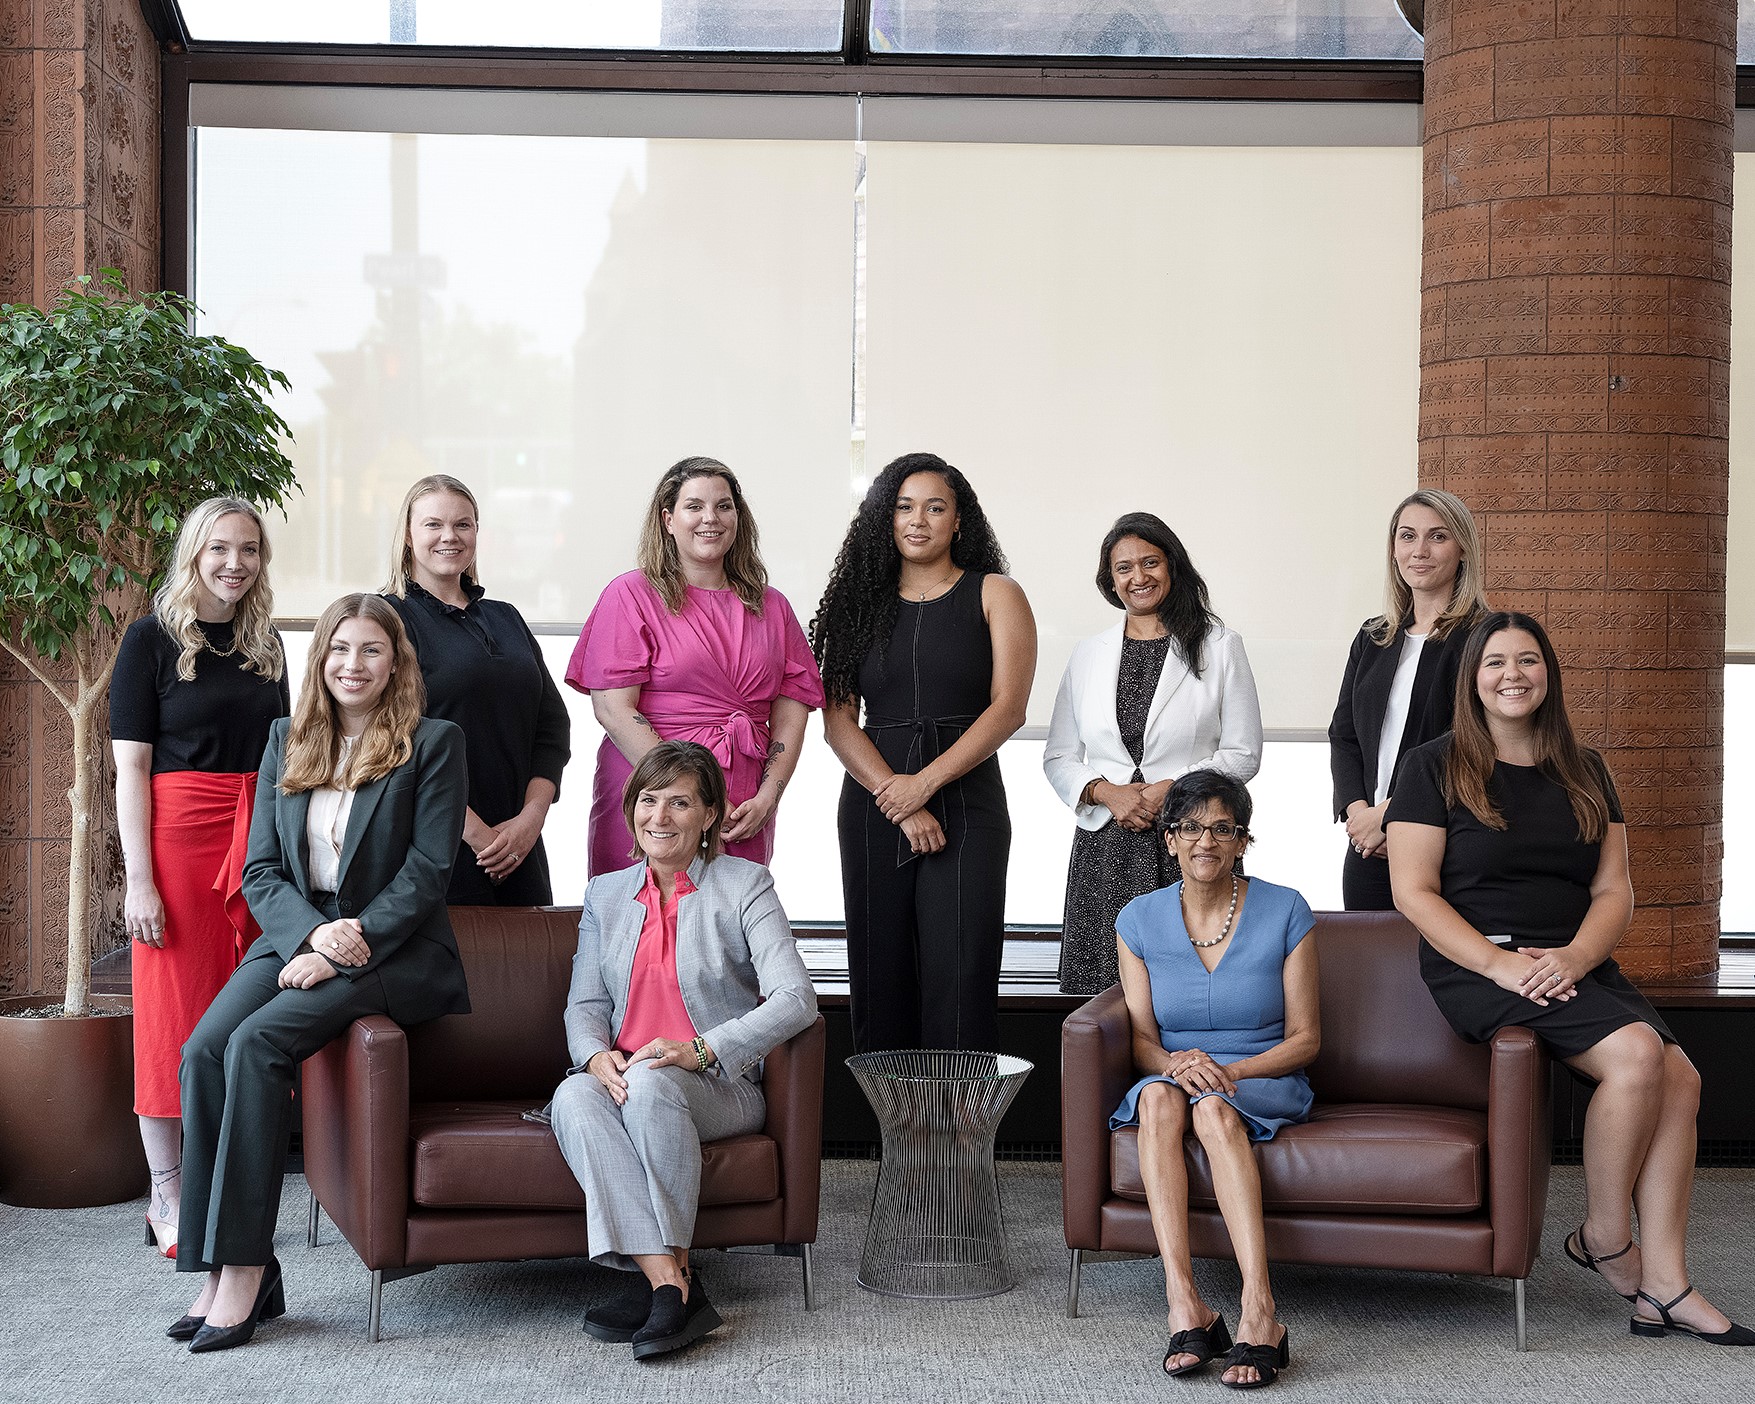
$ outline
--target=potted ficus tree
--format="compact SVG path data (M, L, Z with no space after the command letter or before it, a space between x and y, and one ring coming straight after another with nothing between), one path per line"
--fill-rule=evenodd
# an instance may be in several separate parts
M226 494L277 506L294 486L294 470L279 446L288 429L269 398L287 379L223 339L193 332L194 305L174 293L131 294L114 269L81 279L46 310L27 305L0 305L0 646L69 715L71 759L66 984L60 1008L48 1008L50 997L0 1000L0 1199L49 1207L113 1202L142 1192L147 1179L131 1107L131 1020L90 995L96 829L107 772L107 690L122 632L145 611L183 513L210 495Z

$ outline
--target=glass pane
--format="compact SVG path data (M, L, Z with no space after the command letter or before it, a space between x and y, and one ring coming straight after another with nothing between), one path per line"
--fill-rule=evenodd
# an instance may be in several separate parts
M1000 5L989 0L874 0L870 41L875 52L1040 56L1420 59L1423 45L1391 0L1120 0L1017 0Z
M1755 650L1755 223L1747 219L1732 224L1730 404L1729 431L1730 464L1727 533L1727 648L1742 651ZM1755 202L1755 154L1739 151L1733 155L1733 199ZM1708 495L1710 483L1699 490Z
M182 0L181 8L192 37L203 41L365 44L390 43L453 46L731 51L831 52L842 46L843 16L840 0L496 0L490 5L478 0Z

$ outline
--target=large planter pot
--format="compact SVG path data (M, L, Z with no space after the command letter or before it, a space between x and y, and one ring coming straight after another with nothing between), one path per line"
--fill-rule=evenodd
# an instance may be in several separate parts
M47 1208L89 1207L126 1201L144 1195L150 1183L132 1103L133 1083L132 1017L125 999L94 998L94 1006L124 1012L75 1018L20 1018L7 1015L51 1001L37 998L0 1000L0 1201L19 1206Z

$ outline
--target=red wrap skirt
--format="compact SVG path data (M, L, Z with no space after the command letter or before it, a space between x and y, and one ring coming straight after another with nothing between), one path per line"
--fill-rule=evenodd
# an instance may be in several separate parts
M179 1117L179 1067L182 1046L260 931L244 901L241 885L258 774L163 772L152 777L151 853L153 877L165 909L164 945L157 948L136 941L132 949L136 1114L145 1116Z

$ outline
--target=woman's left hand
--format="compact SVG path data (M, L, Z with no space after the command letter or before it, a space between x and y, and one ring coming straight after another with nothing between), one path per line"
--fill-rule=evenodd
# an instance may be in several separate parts
M936 792L936 787L920 775L902 775L898 774L882 783L873 793L873 798L884 817L893 823L897 823L921 809Z
M755 836L767 825L777 806L779 795L765 782L751 798L731 809L721 836L727 842L738 842Z
M335 967L324 957L313 952L308 952L296 956L283 967L277 980L281 989L309 989L335 976L337 972Z
M492 838L477 851L476 862L495 883L503 881L520 866L540 837L543 820L526 810L492 828Z
M1563 1000L1571 997L1578 981L1591 968L1586 959L1569 945L1550 948L1518 947L1519 954L1528 957L1533 963L1519 990L1525 997Z
M1236 1086L1223 1067L1202 1050L1178 1050L1171 1054L1167 1070L1185 1092L1192 1094L1205 1093L1221 1093L1228 1096L1235 1095Z
M660 1038L652 1040L633 1053L628 1060L630 1064L642 1061L649 1061L656 1067L677 1067L696 1072L702 1071L699 1060L691 1043ZM706 1053L710 1064L714 1056L709 1047Z

